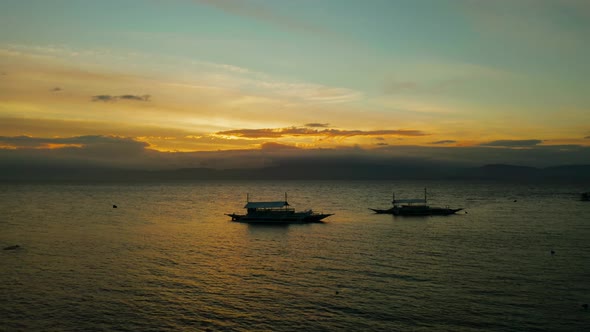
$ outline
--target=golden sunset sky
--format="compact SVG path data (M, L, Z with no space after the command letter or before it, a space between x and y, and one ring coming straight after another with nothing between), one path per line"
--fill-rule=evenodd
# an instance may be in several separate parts
M520 0L516 1L450 0L379 0L363 1L327 0L266 1L258 0L101 0L4 0L0 2L0 148L4 159L26 154L40 158L66 154L115 162L139 152L148 160L172 159L175 167L194 166L190 158L209 154L226 155L251 151L268 151L295 154L362 150L363 155L395 155L463 161L486 156L486 162L533 164L544 157L542 164L590 163L590 2L583 0Z

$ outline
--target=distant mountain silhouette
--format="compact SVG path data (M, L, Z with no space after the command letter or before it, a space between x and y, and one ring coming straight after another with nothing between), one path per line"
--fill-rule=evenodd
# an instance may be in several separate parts
M469 178L492 179L512 179L533 178L542 176L543 170L534 167L499 164L493 164L489 165L485 165L481 167L465 169L460 175L461 178Z
M547 177L576 178L590 179L590 165L565 165L563 166L550 167L543 169L543 175Z
M168 181L183 182L209 180L439 180L485 180L508 181L551 181L555 180L584 181L590 182L590 165L570 165L551 167L542 169L533 167L497 164L478 167L462 167L454 165L443 165L435 163L412 163L406 162L387 164L366 162L335 161L311 162L306 161L264 168L218 170L209 168L190 168L171 170L139 170L91 167L0 166L0 182L79 182L90 183L113 182L149 182Z

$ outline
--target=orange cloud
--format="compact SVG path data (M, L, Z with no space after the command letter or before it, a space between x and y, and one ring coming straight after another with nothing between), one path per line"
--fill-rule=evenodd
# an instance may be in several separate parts
M77 148L81 148L85 146L82 144L70 144L50 143L45 143L47 144L42 144L35 148L42 149L54 149L69 148L73 147Z

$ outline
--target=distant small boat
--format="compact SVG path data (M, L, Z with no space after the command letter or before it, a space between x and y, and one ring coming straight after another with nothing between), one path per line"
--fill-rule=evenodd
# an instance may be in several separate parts
M225 215L232 217L232 221L251 223L282 223L286 224L291 223L306 223L321 222L321 220L334 214L315 213L311 210L301 211L295 211L295 209L290 207L289 203L287 201L287 195L285 194L285 201L250 202L248 196L246 205L243 207L247 210L247 214L239 214L233 213Z
M581 194L581 200L584 201L590 201L590 192L585 192Z
M424 199L395 199L395 193L393 194L392 207L388 209L378 209L368 208L378 214L390 214L404 216L418 216L441 215L450 215L462 210L464 208L435 207L429 206L427 202L427 191L425 188L424 195Z

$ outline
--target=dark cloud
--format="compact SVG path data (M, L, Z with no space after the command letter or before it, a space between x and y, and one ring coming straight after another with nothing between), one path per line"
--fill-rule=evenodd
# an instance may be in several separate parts
M148 146L148 144L143 142L139 142L129 138L125 138L110 136L89 135L87 136L82 136L62 138L45 138L25 136L18 136L10 137L0 136L0 144L15 149L36 149L67 147L85 147L89 148L110 145L115 145L122 146L122 143L142 148Z
M328 129L320 130L304 128L293 127L289 128L277 128L273 129L269 128L263 129L243 129L224 131L215 133L218 135L232 136L248 138L277 138L287 136L313 136L336 137L369 136L381 136L385 135L408 136L425 136L426 134L418 130L377 130L373 131L351 130Z
M117 98L122 99L130 100L143 101L149 101L149 100L151 96L149 95L138 96L134 95L122 95Z
M583 138L585 139L590 139L590 136L586 136L586 137Z
M107 95L97 95L92 97L92 101L95 102L99 101L106 102L115 101L117 98L113 96Z
M544 145L535 146L525 149L516 149L513 147L466 146L468 147L444 146L429 146L431 147L406 145L404 146L395 145L377 149L395 156L413 156L417 158L424 158L430 160L435 160L470 164L475 166L489 164L509 164L542 167L571 164L590 164L590 147L575 145L562 145L558 146Z
M0 137L0 146L4 147L0 151L0 159L5 163L38 163L42 165L58 164L63 165L76 165L122 167L150 168L150 155L154 153L147 148L149 144L128 138L109 136L83 136L63 138L45 138L22 136L16 137Z
M329 123L308 123L304 125L305 127L320 128L325 128L329 127Z
M479 146L498 147L529 147L536 146L544 141L536 139L532 139L530 140L498 140L486 143L479 144L481 145Z
M381 146L387 146L390 144L386 143L377 143L374 145Z
M590 147L575 145L563 145L557 146L541 145L526 149L515 149L511 147L500 147L474 146L470 147L438 146L382 145L386 142L377 142L373 149L364 149L357 146L328 149L302 149L274 142L268 142L255 149L193 152L159 152L151 149L147 143L128 138L109 136L83 136L60 138L48 138L21 136L13 137L0 137L0 165L76 165L121 167L143 169L173 169L205 166L222 169L231 168L253 168L274 165L294 164L299 161L318 161L333 162L337 161L374 162L383 165L392 165L402 160L411 160L411 165L418 166L427 163L450 163L477 166L488 164L506 164L541 167L561 165L577 165L590 164Z
M151 96L149 95L131 95L128 94L124 95L117 96L109 95L96 95L92 97L92 101L95 102L114 102L120 99L125 100L141 101L146 102L150 100Z
M430 144L447 144L456 143L456 141L454 140L442 140L440 141L430 142Z
M59 92L63 91L60 87L56 87L50 90L52 92Z

